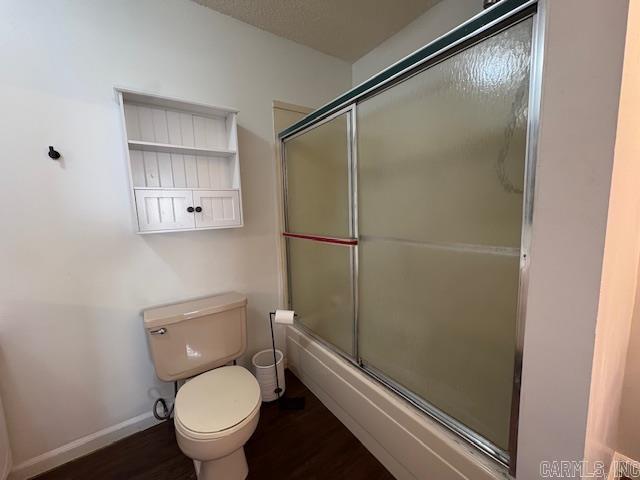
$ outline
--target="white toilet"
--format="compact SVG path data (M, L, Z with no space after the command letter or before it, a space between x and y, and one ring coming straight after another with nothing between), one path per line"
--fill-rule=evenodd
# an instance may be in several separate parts
M261 401L259 383L249 371L239 366L225 366L246 352L246 297L236 292L197 300L155 308L144 311L144 322L157 375L165 382L192 378L179 389L175 404L174 420L178 444L183 453L196 461L199 480L241 480L247 477L248 467L244 452L244 445L254 432L258 423Z

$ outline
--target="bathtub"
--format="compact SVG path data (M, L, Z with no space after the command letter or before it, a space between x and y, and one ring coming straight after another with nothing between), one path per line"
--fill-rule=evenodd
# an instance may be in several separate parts
M510 479L507 470L483 455L457 436L431 419L404 400L296 327L292 326L285 331L288 367L397 479L480 480Z

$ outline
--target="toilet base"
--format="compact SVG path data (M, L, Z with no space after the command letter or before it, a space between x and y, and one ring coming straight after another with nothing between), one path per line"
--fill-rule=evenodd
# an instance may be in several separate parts
M226 456L218 459L200 462L195 461L197 476L198 480L245 480L248 474L248 466L243 446L237 450Z

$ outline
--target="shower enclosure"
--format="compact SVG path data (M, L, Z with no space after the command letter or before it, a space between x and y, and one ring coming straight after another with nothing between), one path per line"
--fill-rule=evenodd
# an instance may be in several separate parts
M509 465L515 451L529 231L531 221L534 168L539 41L536 2L521 0L505 0L281 132L289 304L299 315L298 325L328 347L499 462Z

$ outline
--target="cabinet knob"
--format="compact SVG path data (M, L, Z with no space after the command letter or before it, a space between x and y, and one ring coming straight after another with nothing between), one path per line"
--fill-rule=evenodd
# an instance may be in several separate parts
M194 207L191 207L191 206L187 208L187 212L192 213L194 212Z
M195 209L195 211L199 213L200 212L202 212L202 207L198 206Z

